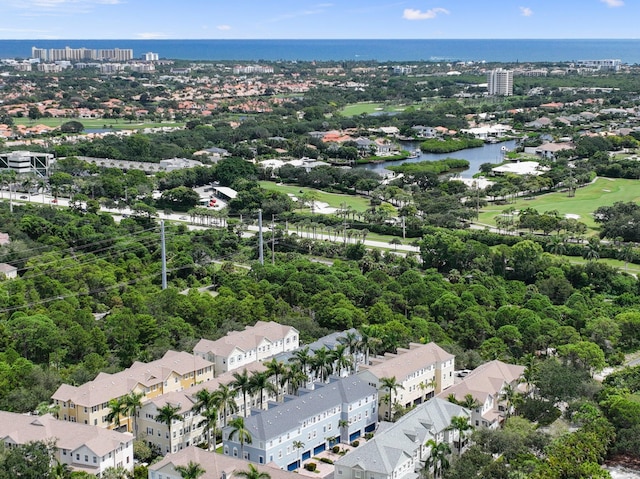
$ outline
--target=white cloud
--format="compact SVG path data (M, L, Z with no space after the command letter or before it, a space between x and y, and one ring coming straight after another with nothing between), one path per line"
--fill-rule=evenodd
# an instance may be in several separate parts
M224 31L228 31L232 29L233 28L229 25L223 24L222 25L218 25L216 28L219 30Z
M436 18L440 14L449 14L450 12L443 8L437 7L429 10L423 11L416 9L405 9L403 13L403 18L407 20L424 20Z
M620 7L624 6L624 1L622 0L600 0L603 2L601 3L605 3L608 7L614 8L612 7Z
M125 2L122 0L0 0L0 6L28 11L32 14L39 13L40 15L56 13L57 14L72 14L77 13L84 14L92 12L96 6L103 5L118 5Z
M528 17L533 15L533 12L531 8L527 7L519 7L521 12L521 15L527 17Z

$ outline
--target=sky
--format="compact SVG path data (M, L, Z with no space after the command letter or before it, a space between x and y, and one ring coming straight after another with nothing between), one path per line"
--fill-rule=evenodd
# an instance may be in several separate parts
M640 12L640 0L335 0L331 1L289 0L0 0L0 39L423 39L586 38L640 38L637 25Z

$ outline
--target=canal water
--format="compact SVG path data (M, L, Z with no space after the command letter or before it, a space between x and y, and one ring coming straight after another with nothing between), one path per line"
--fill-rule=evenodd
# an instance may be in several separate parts
M469 161L469 168L457 174L462 178L472 178L474 174L480 171L480 165L484 163L492 163L497 164L502 162L504 153L513 150L516 146L516 140L511 140L500 143L485 143L482 147L466 149L446 154L422 153L416 158L410 158L402 160L373 164L360 165L359 168L366 168L377 172L382 175L389 173L386 169L387 166L398 165L409 162L432 161L450 158L463 159ZM419 142L401 142L403 148L409 151L414 151L419 148Z

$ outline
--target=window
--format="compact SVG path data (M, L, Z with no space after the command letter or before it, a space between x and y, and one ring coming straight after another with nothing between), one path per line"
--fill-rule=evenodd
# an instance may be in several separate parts
M77 453L76 456L76 460L79 461L80 459L80 454Z
M95 456L93 456L93 463L96 464L97 462L97 457Z
M88 455L84 455L84 460L85 462L89 462L89 460Z

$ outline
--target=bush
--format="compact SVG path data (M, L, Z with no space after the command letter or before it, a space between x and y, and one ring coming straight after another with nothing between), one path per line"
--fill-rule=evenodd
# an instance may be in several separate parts
M330 464L334 464L334 462L330 459L325 457L321 457L319 460L324 463Z
M317 467L316 463L308 462L310 463L305 464L304 468L309 471L311 472L315 471Z
M359 442L360 441L356 440L352 442L351 445L353 447L357 447L359 446Z
M340 449L341 448L337 445L334 445L332 448L332 452L337 454L338 452L339 454Z
M367 441L368 440L372 439L374 437L374 433L373 432L369 432L364 435L364 437Z

